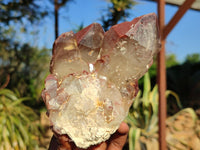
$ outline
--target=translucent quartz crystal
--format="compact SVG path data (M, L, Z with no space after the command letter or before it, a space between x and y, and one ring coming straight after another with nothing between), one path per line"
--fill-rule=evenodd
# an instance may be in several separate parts
M99 79L96 74L87 74L89 75L75 76L71 75L63 80L59 87L53 86L54 90L52 89L47 89L47 92L57 91L57 94L52 96L48 101L48 106L47 108L51 110L49 115L50 121L54 124L54 129L58 134L62 134L67 133L75 142L78 146L84 148L89 146L93 144L102 142L102 140L107 140L112 133L116 130L120 122L122 122L127 113L128 112L124 109L125 103L122 99L121 95L119 91L114 84L109 83L104 79ZM52 83L52 80L47 80L45 84L52 84ZM56 79L55 81L53 84L56 84Z
M156 15L150 14L135 19L132 21L127 23L127 22L113 26L109 31L105 33L105 37L103 42L101 54L103 61L96 62L102 64L97 64L96 69L97 67L99 75L108 76L109 80L116 84L120 88L125 83L130 80L137 80L144 75L144 73L148 70L152 63L152 59L156 52L157 52L160 45L159 42L159 38L156 19Z
M94 63L96 61L97 57L99 54L100 50L103 40L104 36L104 32L100 24L96 23L94 23L92 24L80 31L75 35L78 43L79 43L79 47L81 55L81 57L85 62L90 63Z
M65 76L72 73L81 73L84 71L88 71L89 68L87 63L81 59L80 51L77 45L77 41L76 40L73 32L66 32L68 33L64 33L61 35L59 37L54 43L53 48L53 54L50 66L50 72L56 75L61 79Z
M106 141L117 129L126 116L134 98L137 94L138 90L137 80L148 70L152 63L153 56L158 52L160 46L156 15L154 14L149 14L136 18L130 22L126 22L113 26L110 30L105 33L100 25L96 23L92 24L75 34L72 32L65 33L58 37L53 46L53 54L50 67L51 74L45 79L45 89L43 90L42 95L48 111L50 121L53 126L53 130L59 134L67 134L75 143L79 148L84 148Z

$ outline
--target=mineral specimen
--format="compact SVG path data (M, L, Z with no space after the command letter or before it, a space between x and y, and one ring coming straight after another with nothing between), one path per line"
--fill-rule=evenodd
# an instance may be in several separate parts
M136 18L130 22L125 22L112 27L105 34L100 24L94 23L75 34L72 32L65 33L59 36L54 43L53 50L53 54L50 66L50 70L51 74L45 79L45 88L42 93L42 95L48 111L50 121L53 126L53 130L59 134L67 134L75 143L79 148L86 148L107 140L117 129L126 116L128 112L133 100L137 93L138 89L137 81L148 70L152 63L153 56L158 52L160 46L156 15L152 13Z

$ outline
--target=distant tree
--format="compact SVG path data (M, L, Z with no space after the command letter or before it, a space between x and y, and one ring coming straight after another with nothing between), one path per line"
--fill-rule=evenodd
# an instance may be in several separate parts
M49 56L49 50L45 49L39 49L30 45L29 43L24 43L15 40L15 30L19 30L15 25L24 26L24 22L29 22L32 24L37 22L47 14L46 10L42 8L42 6L39 1L35 0L6 0L4 1L0 0L0 60L0 87L1 89L6 87L12 90L18 89L20 96L29 96L34 99L33 103L39 97L41 90L41 85L40 83L44 77L47 72L48 68Z
M72 31L75 33L76 33L83 29L84 27L83 21L81 24L76 26Z
M46 15L47 15L47 11L44 10L39 3L38 4L36 0L6 0L2 1L2 0L0 2L0 23L8 24L12 21L22 21L22 17L24 20L25 18L30 21L33 22L40 19Z
M0 85L4 85L2 84L8 82L8 75L10 80L8 86L7 84L7 88L14 90L16 89L18 90L20 95L23 96L28 96L33 98L34 99L39 99L42 88L43 87L41 83L44 79L48 72L50 58L49 51L48 49L39 49L35 47L31 47L30 45L26 44L21 45L17 44L11 46L9 45L4 45L2 48L0 43L0 78L1 76Z
M55 22L54 26L55 34L55 39L58 37L59 33L59 24L58 26L59 20L59 9L62 7L66 5L66 3L67 3L71 1L74 1L72 0L53 0L54 1L54 14ZM53 1L51 0L49 0L51 1Z
M133 6L137 4L135 1L136 0L109 0L110 4L110 6L108 8L108 13L104 16L102 16L102 22L104 30L107 31L109 28L110 27L116 24L120 21L125 20L125 18L129 16L129 12L128 11L133 8Z
M169 54L171 55L166 55L166 67L168 68L179 64L179 63L176 58L176 55L174 54Z
M196 53L188 55L187 54L185 62L186 62L189 63L187 62L191 63L195 63L200 62L200 54L199 53Z
M41 4L36 0L3 0L5 1L0 0L0 39L1 47L8 44L13 46L16 41L14 37L16 32L23 28L24 31L26 31L26 28L30 27L29 25L28 27L23 24L27 24L25 23L29 22L32 24L35 23L48 14L48 13L49 12L42 8ZM19 27L21 28L16 28L17 25L21 26Z

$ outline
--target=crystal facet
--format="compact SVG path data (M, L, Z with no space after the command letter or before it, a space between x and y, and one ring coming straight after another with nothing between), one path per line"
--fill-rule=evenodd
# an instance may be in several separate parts
M81 56L82 59L88 63L94 63L96 61L97 57L99 54L100 50L103 40L104 36L104 32L100 24L96 23L94 23L92 24L80 31L76 34L75 35L75 36L77 40L78 46L80 50Z
M152 64L153 57L159 50L159 45L160 47L156 15L154 14L149 14L136 18L130 22L126 22L113 26L110 30L105 33L100 25L96 23L92 24L75 34L72 32L65 33L59 36L54 43L53 50L53 54L50 67L51 74L45 79L45 88L42 93L42 95L48 111L50 121L53 126L53 130L59 134L67 134L75 143L79 148L84 148L106 141L117 129L126 116L134 98L137 94L138 90L137 80L142 77Z

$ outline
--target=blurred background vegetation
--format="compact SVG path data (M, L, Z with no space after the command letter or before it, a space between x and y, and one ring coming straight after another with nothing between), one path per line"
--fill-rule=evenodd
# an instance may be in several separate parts
M76 0L49 0L49 4L52 5L52 10L46 9L37 3L37 0L0 0L0 91L0 149L5 150L45 149L48 147L50 134L48 128L48 121L45 117L45 109L44 104L41 98L41 94L44 84L44 80L49 72L49 63L51 55L51 49L37 47L33 46L32 42L25 43L16 38L19 34L24 33L31 35L32 39L36 36L37 31L28 29L37 24L46 24L42 22L45 17L55 17L54 22L54 27L55 37L59 36L59 11L61 7L67 7L70 2L76 2ZM182 63L178 62L174 54L166 55L167 79L167 89L166 93L167 99L167 113L169 118L167 121L168 130L167 135L168 148L190 149L188 148L196 149L193 145L198 144L200 135L199 119L200 113L200 54L189 54ZM135 100L126 121L130 126L130 130L129 139L124 149L156 149L158 144L157 140L158 136L157 134L158 128L157 124L158 120L158 95L156 81L156 62L155 60L147 75L138 82L141 90ZM109 5L105 10L106 14L102 16L98 16L105 31L111 26L121 21L125 21L129 15L129 11L138 3L133 0L108 0ZM189 143L186 138L174 140L180 131L183 136L184 126L183 122L190 122L190 126L187 128L190 132L194 142L194 144ZM79 27L74 27L73 31L77 31L83 28L82 23ZM176 126L175 120L179 121Z

